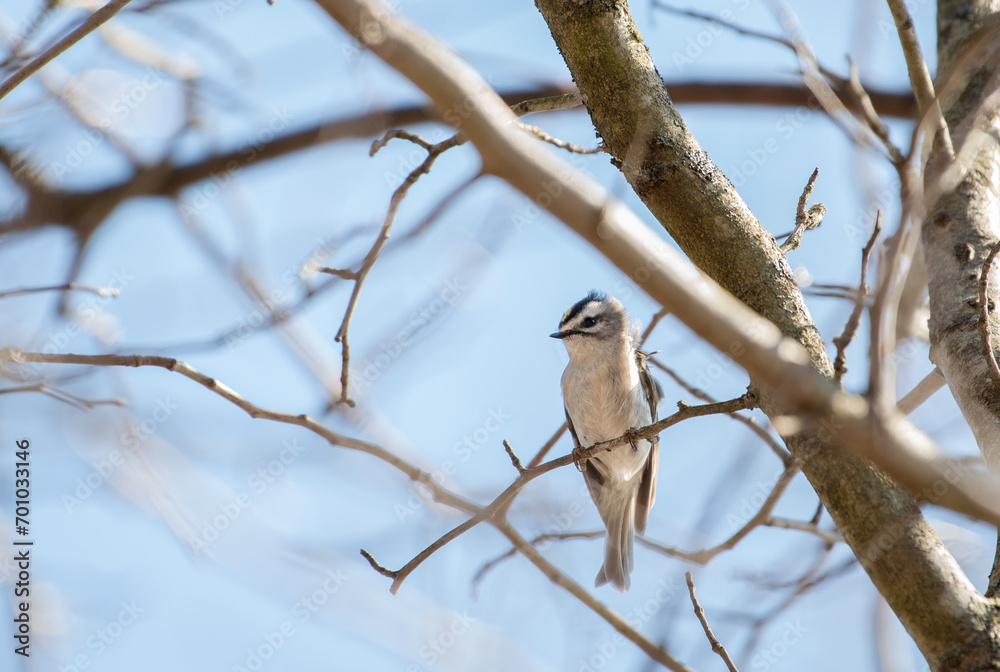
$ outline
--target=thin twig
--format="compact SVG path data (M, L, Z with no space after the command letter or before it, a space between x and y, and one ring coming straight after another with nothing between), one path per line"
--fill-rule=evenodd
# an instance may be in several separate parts
M410 479L429 488L437 501L470 514L480 510L476 504L454 493L437 483L431 474L412 465L377 445L337 433L305 414L294 415L265 408L250 402L220 381L198 371L183 361L168 357L145 355L97 355L53 354L24 352L13 349L0 349L0 362L42 362L99 366L158 367L177 373L195 382L233 404L254 418L302 427L323 438L331 444L371 455L386 462L407 475Z
M427 150L427 156L419 166L410 172L393 194L379 234L353 278L354 286L341 323L334 340L342 345L341 392L337 404L345 404L351 408L356 404L349 394L349 380L350 358L349 328L364 282L376 261L389 236L397 211L409 190L421 176L429 172L432 165L441 154L451 148L461 144L465 141L458 133L437 144L431 144L422 138L404 130L395 130L387 132L381 139L372 142L369 154L373 155L391 139L396 138L406 139Z
M722 658L730 672L738 672L738 670L725 648L719 641L714 634L709 624L703 608L696 597L696 588L693 579L692 572L687 571L685 575L690 597L694 610L695 614L702 626L713 651Z
M823 69L811 47L807 44L797 16L782 0L770 0L772 11L788 35L797 55L802 73L803 82L813 94L831 120L843 130L857 147L876 146L874 133L867 123L862 124L848 109L830 84L829 74Z
M390 591L395 594L404 580L421 564L435 552L465 532L486 520L496 522L503 519L512 501L528 482L554 469L576 463L628 443L630 439L651 438L667 428L689 418L722 413L731 413L748 407L749 401L745 396L730 401L694 406L686 406L674 414L658 422L613 439L595 444L532 468L524 469L515 480L487 506L479 510L475 515L444 534L396 571Z
M550 581L566 590L600 616L619 632L634 643L653 660L676 672L693 672L692 668L682 663L663 647L654 643L631 626L627 620L595 598L587 591L546 560L535 548L522 537L505 521L495 521L494 525L503 533L517 550L543 573Z
M512 464L519 473L522 474L528 470L523 466L521 462L514 452L513 449L508 440L504 439L503 444L504 448L511 460Z
M582 154L595 154L609 151L602 144L596 148L592 149L584 147L558 139L548 133L539 127L518 121L516 123L517 127L540 140L559 148L573 153Z
M5 394L25 392L37 392L51 397L81 410L91 409L98 406L105 405L123 406L127 403L122 399L115 398L104 400L96 400L88 399L61 389L50 387L43 383L0 389L0 394Z
M360 553L369 563L376 572L388 578L395 578L396 572L393 571L386 568L377 562L370 552L361 548Z
M118 297L120 294L117 289L108 287L93 287L72 283L66 283L61 285L25 288L19 288L0 292L0 299L32 293L55 291L80 291L89 292L102 297Z
M528 464L528 470L538 466L546 455L568 429L568 422L563 422L562 424L545 443Z
M877 239L881 232L881 210L878 210L873 231L862 252L860 282L856 293L855 304L840 336L834 338L833 343L837 349L834 365L834 380L841 385L843 377L847 371L846 360L846 349L856 335L868 295L870 290L866 283L867 271L871 252Z
M37 71L109 20L131 0L112 0L94 12L78 27L45 51L34 58L0 85L0 100Z
M843 537L838 532L821 529L814 523L806 521L800 521L777 517L772 516L762 524L765 526L802 531L812 534L831 544L843 542Z
M638 541L648 548L672 557L677 557L700 565L704 565L721 553L732 549L752 531L770 519L774 508L787 487L798 472L798 468L794 464L786 467L756 514L736 532L723 542L713 547L695 551L686 551L661 545L644 537L637 537Z
M541 543L553 540L590 539L604 538L607 533L604 529L587 532L572 532L546 533L539 535L528 541L533 547ZM489 571L503 561L515 556L517 552L516 547L511 549L484 564L477 572L472 581L472 589L474 593L478 593L478 586Z
M862 117L876 136L880 139L888 154L891 162L896 165L900 165L905 161L905 157L901 150L892 142L888 128L881 120L872 103L869 95L861 83L858 67L852 59L848 57L849 72L850 74L848 84L858 101Z
M649 323L638 339L637 348L641 348L652 332L663 318L670 314L669 308L662 308L654 314Z
M804 231L813 229L819 226L826 211L825 205L818 203L807 209L807 205L819 173L818 166L810 177L801 195L797 205L795 227L785 242L780 245L781 254L785 254L798 248L801 242Z
M994 259L1000 249L1000 241L992 248L984 263L979 281L978 302L979 321L978 326L981 338L982 352L988 364L991 377L995 388L1000 390L1000 369L992 345L989 317L993 304L988 295L989 273Z
M766 443L766 444L785 465L791 463L792 458L788 450L777 442L769 432L752 418L739 413L733 413L728 416L746 426ZM707 403L715 403L717 400L703 391L690 385L675 371L654 357L650 357L649 361L655 366L662 370L689 393L693 396Z

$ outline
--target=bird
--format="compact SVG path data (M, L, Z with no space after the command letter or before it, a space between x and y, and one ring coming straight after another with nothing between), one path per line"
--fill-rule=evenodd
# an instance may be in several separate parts
M563 314L558 330L549 336L563 341L570 359L560 379L567 424L574 443L574 458L583 449L597 443L625 436L628 442L589 458L575 460L606 528L603 564L595 579L595 588L609 583L620 592L627 592L631 585L630 576L634 566L634 534L644 532L655 495L658 466L659 436L648 439L634 437L636 428L647 426L658 419L657 406L663 395L662 387L650 373L645 360L650 355L637 349L639 326L632 324L624 307L618 299L592 291Z

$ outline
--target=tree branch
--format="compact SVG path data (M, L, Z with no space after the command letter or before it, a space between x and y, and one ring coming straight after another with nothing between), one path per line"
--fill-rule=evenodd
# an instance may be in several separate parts
M0 85L0 99L3 98L37 71L109 20L132 0L112 0L94 12L79 26L44 52L35 57Z
M696 589L692 574L689 570L685 575L691 601L694 608L695 614L702 626L713 651L722 658L730 672L738 672L738 670L725 648L718 640L713 633L709 624L703 608L696 597Z

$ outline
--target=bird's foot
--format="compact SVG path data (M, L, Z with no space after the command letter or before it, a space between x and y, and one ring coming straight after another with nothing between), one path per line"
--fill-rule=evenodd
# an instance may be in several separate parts
M623 435L626 442L632 447L633 451L638 452L638 447L637 442L639 439L638 433L638 429L634 427L630 427Z
M573 449L572 453L573 462L577 469L582 472L584 464L587 458L581 455L585 449L580 446L578 446Z

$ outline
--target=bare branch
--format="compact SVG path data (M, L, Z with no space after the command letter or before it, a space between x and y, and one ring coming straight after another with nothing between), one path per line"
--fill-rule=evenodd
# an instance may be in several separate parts
M563 422L562 424L546 442L528 464L528 470L538 466L546 455L568 429L568 422Z
M96 400L88 399L61 389L51 387L43 383L0 389L0 395L5 394L25 392L37 392L51 397L57 400L82 410L91 409L98 406L105 405L123 406L127 403L122 399L116 398L104 400Z
M791 455L785 447L778 443L770 433L752 418L739 413L732 413L728 416L746 426L765 442L765 443L785 465L790 464L792 459ZM650 357L649 361L662 370L689 393L696 398L708 403L715 403L717 400L703 391L690 385L687 381L680 377L678 373L654 357Z
M112 0L105 5L91 14L82 24L48 49L34 58L0 85L0 100L37 71L109 20L119 11L127 5L131 0Z
M721 413L729 413L746 408L747 400L742 397L735 400L698 406L684 406L676 413L658 422L608 441L598 443L537 466L519 471L518 478L487 506L481 509L471 518L460 524L440 537L394 573L394 580L390 590L395 594L404 580L421 564L435 552L481 522L504 520L506 512L513 500L528 482L554 469L566 466L611 450L628 442L630 438L650 438L671 426L689 418Z
M881 141L887 152L892 163L898 165L905 160L903 153L891 140L888 128L881 120L873 105L869 94L862 85L858 68L854 61L848 56L849 71L850 75L848 84L859 104L861 115L871 130Z
M584 147L555 138L541 128L521 122L517 122L518 128L535 137L558 148L566 150L573 153L582 154L594 154L606 152L606 149L602 146L592 149Z
M793 464L785 468L757 513L732 535L722 543L712 547L696 551L685 551L661 545L644 537L639 537L639 541L647 547L670 556L681 558L700 565L704 565L721 553L732 549L754 529L766 523L771 518L774 507L799 469Z
M350 407L354 407L355 403L349 394L349 379L350 357L349 328L360 294L364 282L378 258L383 247L388 239L397 211L412 185L423 175L429 172L432 165L441 154L451 148L462 144L465 140L458 133L439 143L432 144L416 135L404 130L388 131L383 138L372 143L369 155L373 155L391 139L398 138L409 140L427 150L427 156L421 164L409 173L401 185L394 191L381 229L360 267L353 275L354 286L345 311L344 316L335 338L342 345L341 392L337 404L345 404Z
M652 659L671 670L678 672L693 672L692 668L680 662L662 647L655 644L636 630L620 615L597 600L589 593L550 563L529 543L524 539L505 521L498 521L493 524L507 537L515 548L539 569L548 578L554 583L565 589L609 623L619 632L633 642Z
M830 531L819 528L815 522L806 522L771 516L762 525L779 528L797 530L812 534L822 539L826 542L830 544L840 543L844 541L843 536L834 531Z
M910 80L915 94L921 115L929 112L934 115L936 127L937 136L949 161L954 160L955 153L947 124L935 94L934 85L920 48L911 16L903 0L887 0L899 37Z
M801 243L802 237L806 230L810 230L819 226L826 211L825 205L818 203L807 209L806 206L811 195L819 172L818 166L810 177L801 195L797 205L795 228L784 243L780 247L781 252L785 254L798 248Z
M868 242L862 251L861 274L859 285L855 297L855 304L840 336L833 338L833 344L838 348L834 364L834 380L841 384L844 375L847 371L846 360L846 349L857 333L861 317L869 291L866 281L867 271L870 255L877 239L881 232L881 210L878 210L873 231Z
M942 372L936 367L916 385L913 389L897 402L897 409L905 415L909 415L939 389L945 385L946 381Z
M26 294L53 291L65 292L68 291L80 291L89 292L102 297L119 297L119 292L117 289L108 287L93 287L72 283L66 283L61 285L27 288L19 288L0 292L0 299Z
M510 458L513 465L520 475L524 473L528 470L521 464L521 462L514 452L513 449L508 440L504 439L503 443L505 450Z
M738 670L725 648L718 640L713 633L709 624L703 608L696 597L696 589L691 571L687 571L685 575L690 597L695 613L703 628L706 636L714 652L722 658L730 672L738 672Z

